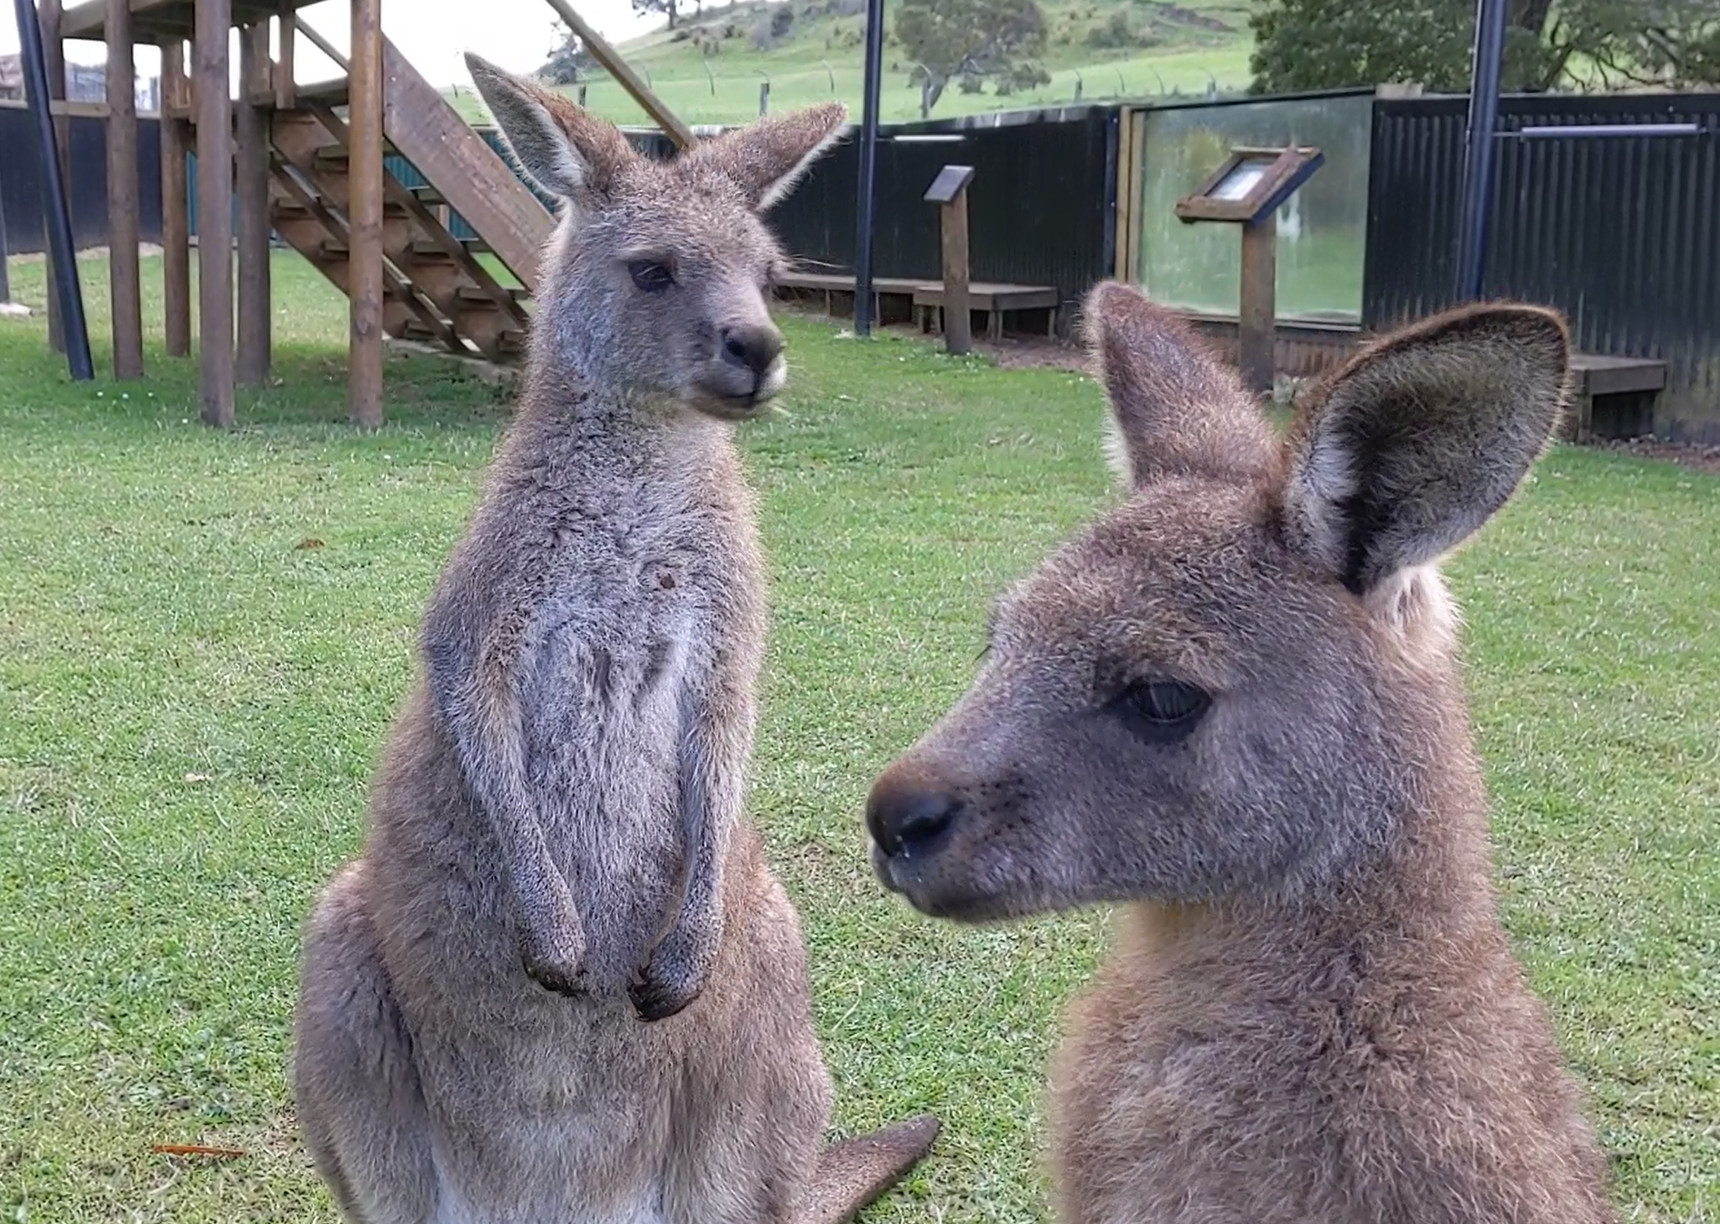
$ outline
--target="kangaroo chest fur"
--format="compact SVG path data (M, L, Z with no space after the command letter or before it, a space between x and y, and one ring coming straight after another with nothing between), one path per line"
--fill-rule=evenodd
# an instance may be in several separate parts
M681 874L682 754L691 703L712 690L719 666L741 665L748 686L762 646L762 605L751 511L729 476L736 463L729 440L714 429L694 427L663 437L646 434L599 447L578 445L583 439L528 438L544 452L536 463L501 480L474 517L467 543L507 534L526 545L514 549L514 572L498 577L503 599L516 602L518 699L526 779L551 857L576 897L602 919L589 925L587 965L594 986L619 986L640 962L674 904Z

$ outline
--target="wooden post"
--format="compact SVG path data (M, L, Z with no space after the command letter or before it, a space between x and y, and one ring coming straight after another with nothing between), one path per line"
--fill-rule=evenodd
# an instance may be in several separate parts
M292 0L283 0L280 19L277 24L279 47L278 56L274 69L275 106L279 110L290 110L296 107L296 36L295 12Z
M233 148L228 43L231 24L231 0L195 0L195 39L193 57L197 126L197 178L199 277L200 389L202 419L213 426L228 427L234 422L233 285Z
M237 240L238 272L238 324L237 381L242 385L258 388L267 384L271 355L271 293L269 237L270 111L263 98L273 99L268 23L264 22L243 29L240 39L240 92L236 120Z
M943 329L947 351L956 356L972 352L971 312L969 295L970 271L967 193L975 172L971 166L944 166L923 198L940 206Z
M351 326L349 350L349 415L355 424L371 428L382 425L384 280L383 273L383 129L381 0L351 0L352 33L349 81L349 289Z
M168 356L188 357L191 350L191 332L188 173L188 151L191 141L190 126L185 117L191 102L185 63L186 44L180 40L163 40L160 45L162 60L160 132L162 204L165 340Z
M53 102L64 102L66 94L65 81L64 41L61 37L62 13L62 0L39 0L38 13L41 28L49 99ZM70 180L70 133L69 120L63 113L55 115L56 139L59 151L60 174L69 198ZM48 325L50 347L54 352L64 353L67 349L57 293L49 291L48 296ZM47 285L55 284L51 249L47 255Z
M105 125L106 147L109 263L114 377L123 380L143 376L141 287L139 261L139 189L137 155L138 136L130 0L107 0L105 35L107 50L105 87L109 111Z
M1275 252L1276 214L1273 210L1260 221L1242 224L1239 326L1239 364L1247 387L1255 393L1270 396L1273 392L1275 369Z

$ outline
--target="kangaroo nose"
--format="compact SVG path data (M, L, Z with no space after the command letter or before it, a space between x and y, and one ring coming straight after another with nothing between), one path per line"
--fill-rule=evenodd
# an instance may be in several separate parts
M886 782L874 786L867 805L867 824L874 840L886 856L909 859L933 853L948 833L961 809L961 801L949 795L924 789L892 787Z
M748 369L757 377L762 378L782 351L784 344L783 336L776 328L768 326L741 326L722 330L721 334L722 356L724 361L735 366Z

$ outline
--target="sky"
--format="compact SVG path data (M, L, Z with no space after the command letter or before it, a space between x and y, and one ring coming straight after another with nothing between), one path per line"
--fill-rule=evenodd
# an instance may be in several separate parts
M384 32L434 85L470 82L461 56L470 49L513 72L541 66L550 51L555 14L543 0L382 0ZM661 23L662 18L642 19L634 14L629 0L575 0L577 12L611 42L620 42ZM350 46L349 9L344 0L323 0L300 11L309 24L344 52ZM296 54L298 80L308 82L336 76L335 67L301 39ZM12 5L0 7L0 54L18 51L17 29ZM105 63L103 45L92 42L67 43L68 59L82 63ZM142 46L135 52L139 74L152 77L159 72L159 54Z

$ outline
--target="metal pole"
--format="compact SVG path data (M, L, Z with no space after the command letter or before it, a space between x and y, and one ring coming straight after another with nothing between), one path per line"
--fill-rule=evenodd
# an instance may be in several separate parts
M1496 135L1499 89L1506 14L1506 0L1477 0L1475 34L1468 122L1461 238L1456 293L1458 302L1476 301L1482 293L1496 153Z
M0 308L10 304L11 300L9 277L9 247L4 206L3 192L0 192Z
M883 32L883 0L869 0L865 56L865 73L861 144L859 154L858 219L855 268L856 274L854 330L858 337L869 337L871 330L874 196Z
M38 150L46 197L46 209L56 291L65 325L68 368L75 381L93 380L93 369L66 196L59 170L60 163L47 80L41 28L31 0L15 0L15 11L28 92L37 121Z

